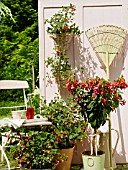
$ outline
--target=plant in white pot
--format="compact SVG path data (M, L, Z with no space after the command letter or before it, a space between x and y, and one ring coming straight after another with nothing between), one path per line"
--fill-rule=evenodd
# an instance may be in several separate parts
M88 159L87 157L84 167L84 169L93 170L102 170L104 169L104 165L103 161L99 161L99 164L95 163L94 161L94 155L100 157L98 156L104 152L98 151L97 146L97 136L98 128L106 123L108 116L111 112L116 110L116 109L119 105L123 105L125 104L125 100L123 100L121 90L127 88L128 84L122 76L112 83L108 80L106 80L103 78L99 78L99 77L87 79L87 80L83 82L79 82L77 79L75 82L68 81L66 85L68 89L72 94L74 99L81 107L81 111L82 115L86 121L90 124L92 129L93 129L93 133L90 136L91 141L90 144L91 151L85 151L82 156L84 157L84 155L89 155ZM104 154L102 157L104 158ZM98 167L95 166L98 165Z

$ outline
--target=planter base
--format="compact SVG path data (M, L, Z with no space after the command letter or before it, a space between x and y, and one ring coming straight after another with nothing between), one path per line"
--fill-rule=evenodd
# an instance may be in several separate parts
M66 154L67 158L68 158L66 162L65 160L62 164L61 162L59 165L58 164L55 170L70 170L71 166L72 157L73 155L74 147L72 148L59 150L60 153L62 154Z
M83 163L84 169L85 170L104 170L105 155L105 153L101 151L99 151L97 156L90 155L90 152L88 151L84 151L82 154Z

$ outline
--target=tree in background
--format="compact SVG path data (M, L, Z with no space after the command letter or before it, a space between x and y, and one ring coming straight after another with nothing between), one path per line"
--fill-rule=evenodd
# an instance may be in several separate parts
M3 15L4 17L6 13L8 15L12 18L10 19L13 19L11 12L11 10L1 2L0 3L0 19L1 19Z
M0 79L9 79L26 80L28 81L31 91L34 90L35 86L38 86L38 73L39 71L38 64L39 66L38 53L39 48L38 43L38 4L37 0L5 0L1 0L3 4L7 6L10 9L15 22L13 22L9 18L9 16L5 14L2 18L0 22L0 75Z

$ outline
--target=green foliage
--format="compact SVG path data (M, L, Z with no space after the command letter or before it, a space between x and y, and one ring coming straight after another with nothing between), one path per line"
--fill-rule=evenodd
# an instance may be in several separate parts
M2 4L3 2L11 11L14 18L15 22L13 22L9 19L7 15L3 16L0 25L0 73L1 71L0 79L9 79L27 80L29 84L30 87L29 92L33 91L32 90L32 81L36 81L36 86L38 86L39 59L38 54L39 49L38 40L38 12L37 14L38 5L37 1L34 1L30 0L26 1L14 0L15 1L7 0L2 0ZM35 80L32 79L33 72L32 71L32 67L34 67ZM1 93L3 93L2 90Z
M19 101L1 101L0 103L0 107L7 107L21 105L22 107L23 103L23 102L22 98L21 101L19 98ZM4 109L0 108L0 119L7 117L12 117L11 111L15 109L13 108L14 109L10 108L2 108Z
M34 109L34 114L40 114L40 95L39 88L36 87L36 88L32 94L31 95L31 105Z
M49 127L48 127L45 129L41 128L37 129L36 128L29 130L31 129L24 129L16 130L12 129L12 136L11 134L9 138L12 145L13 139L17 139L21 141L20 142L17 147L12 148L13 157L17 160L18 164L23 167L29 169L37 169L50 168L55 169L56 165L60 163L65 160L66 160L66 156L64 154L62 155L57 151L59 150L53 147L55 145L51 145L56 139L54 135L49 132ZM25 133L20 133L21 131ZM14 133L15 131L15 135L14 137Z
M47 73L47 77L49 82L51 83L53 78L55 79L57 83L59 88L65 88L66 81L69 79L73 79L74 77L73 70L69 62L69 59L66 54L63 54L63 52L56 49L53 50L55 50L54 55L55 56L52 56L48 57L48 58L45 62L47 67L49 67L50 65L51 69L52 75Z
M15 32L19 31L18 32L24 31L27 27L30 27L34 22L38 22L37 21L38 2L36 0L32 1L34 0L27 0L29 1L22 0L24 1L17 0L11 1L13 0L1 0L11 11L15 21L15 24L14 22L12 26L12 22L9 19L8 21L8 17L4 17L2 20L2 24L3 23L8 26L10 27L11 25L13 28L13 29ZM37 33L37 27L36 29L36 35ZM37 38L37 35L36 36Z
M41 103L42 116L46 116L47 117L49 121L53 121L51 126L41 127L26 128L20 127L20 128L16 130L14 128L8 129L11 130L11 134L7 136L9 141L9 145L11 145L16 146L11 148L11 152L13 156L17 161L19 165L25 168L31 169L35 169L50 168L55 169L56 165L57 165L67 159L66 155L58 153L58 149L59 149L72 147L75 143L76 139L80 140L87 136L85 131L86 127L87 124L79 114L79 111L80 107L73 100L69 98L66 102L62 99L61 99L57 96L47 105L45 100L42 99L42 105ZM38 103L39 99L38 92L38 88L37 90L33 95L33 103L36 102ZM17 145L15 145L17 140L21 142ZM2 128L1 130L2 132L6 129Z
M56 34L71 33L77 35L81 35L82 32L80 31L78 26L75 25L77 24L73 22L76 8L75 5L71 4L70 5L69 7L62 7L62 10L59 11L53 15L50 19L51 20L46 19L45 21L45 25L47 22L49 25L47 29L47 31L48 33L54 35L52 34Z
M13 19L12 15L10 9L1 2L0 3L0 20L1 18L1 17L7 15L11 17L11 19ZM13 21L14 21L15 20L13 20Z
M50 128L50 133L54 135L56 139L55 141L54 139L54 147L62 149L63 148L69 148L74 144L77 139L80 140L87 136L85 130L87 125L79 113L79 111L80 107L76 104L78 103L74 103L72 99L68 98L65 103L64 99L60 99L57 95L49 104L46 104L45 101L43 103L41 109L42 113L42 117L43 116L47 117L49 121L52 121L52 125Z

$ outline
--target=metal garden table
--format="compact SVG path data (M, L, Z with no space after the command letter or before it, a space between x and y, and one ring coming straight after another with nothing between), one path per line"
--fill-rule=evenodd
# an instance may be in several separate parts
M19 127L31 127L44 126L48 126L53 124L46 119L47 118L32 119L22 119L24 120L20 119L21 120L13 119L6 118L2 120L0 120L0 127L14 127L15 129ZM9 170L10 170L10 163L5 152L4 147L6 147L7 139L7 137L2 136L2 145L0 145L1 155L1 160L3 160L2 157L4 156L5 159L7 163L8 169ZM18 124L19 121L19 126Z

